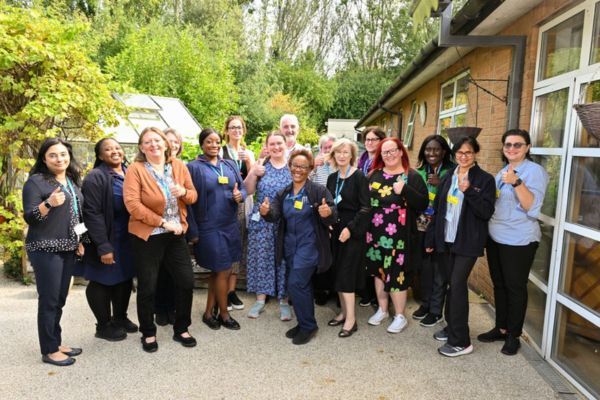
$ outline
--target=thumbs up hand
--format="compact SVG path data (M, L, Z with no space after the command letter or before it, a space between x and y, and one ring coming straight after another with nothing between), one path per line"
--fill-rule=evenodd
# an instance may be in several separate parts
M248 158L248 156L246 152L246 147L242 145L240 148L240 151L238 152L238 156L241 161L246 161Z
M252 172L255 176L260 177L261 177L265 174L264 159L265 158L259 158L259 159L254 165L252 168Z
M176 183L173 184L169 186L170 191L173 196L178 198L184 196L187 192L187 190L183 187Z
M398 176L398 178L394 184L393 185L393 189L395 194L400 195L400 194L402 191L405 184L404 181L401 176Z
M463 175L458 177L459 181L458 186L459 190L464 193L470 186L470 183L468 179L468 172Z
M512 185L516 183L518 177L515 172L512 165L509 164L508 170L502 174L502 182L508 184Z
M329 217L332 213L331 209L324 198L323 198L321 203L318 208L319 215L323 218L325 218Z
M264 217L264 216L268 215L268 214L270 210L270 204L268 196L267 198L266 196L264 200L261 204L259 210L260 214Z
M242 202L243 198L242 194L238 188L238 186L237 181L234 185L233 191L232 193L234 201L235 201L238 203Z
M60 186L55 189L47 199L48 203L53 207L57 207L62 205L65 201L66 197Z

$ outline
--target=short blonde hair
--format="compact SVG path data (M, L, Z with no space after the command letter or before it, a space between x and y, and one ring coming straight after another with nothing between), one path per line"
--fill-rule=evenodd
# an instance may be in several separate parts
M351 154L351 159L349 165L356 166L358 155L358 147L356 143L346 138L340 138L335 141L332 147L331 151L328 155L328 157L330 164L334 169L338 169L337 163L335 159L335 154L341 150L345 146L349 146Z
M138 152L134 160L134 161L139 162L146 162L147 160L146 155L141 151L141 147L143 140L144 136L148 133L155 133L159 135L163 139L165 146L165 163L171 162L171 152L170 145L167 138L163 132L163 131L156 127L146 127L141 133L138 140Z

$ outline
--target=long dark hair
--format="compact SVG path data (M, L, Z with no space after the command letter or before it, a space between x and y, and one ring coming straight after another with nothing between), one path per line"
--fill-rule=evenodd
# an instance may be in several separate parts
M70 161L66 171L66 176L72 180L79 187L81 183L81 168L79 164L75 159L73 154L72 145L61 138L56 137L54 138L48 138L43 142L38 151L35 163L34 164L30 171L30 175L37 174L42 174L49 178L54 178L54 174L49 170L45 162L45 156L50 147L60 144L66 147L69 155Z
M506 138L510 136L518 136L522 137L527 145L531 145L531 141L530 134L526 130L516 129L512 129L507 131L503 134L501 139L502 145L504 145ZM532 158L530 153L530 149L526 152L525 158L532 161ZM508 160L505 156L502 149L502 159L505 164L508 164Z
M425 156L425 149L428 143L432 141L436 141L441 147L444 152L444 157L442 158L441 165L450 165L453 163L452 158L452 152L445 138L440 135L433 134L426 137L422 143L418 155L418 163L417 167L421 168L428 163Z
M97 167L104 162L104 161L100 159L100 154L103 143L108 140L112 140L120 146L122 145L116 140L116 139L108 137L109 138L104 138L97 142L94 148L95 158L94 165L93 163L93 168ZM126 157L124 155L124 160L123 164L127 167L129 163Z
M470 136L464 136L457 140L457 141L453 146L452 151L455 157L457 151L462 147L462 145L466 144L468 145L473 149L474 153L479 153L480 151L480 146L478 142L474 137Z

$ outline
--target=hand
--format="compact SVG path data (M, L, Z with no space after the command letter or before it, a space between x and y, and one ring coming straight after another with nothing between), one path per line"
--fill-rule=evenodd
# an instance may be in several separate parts
M267 215L269 215L268 214L270 210L270 204L269 199L270 198L266 197L265 198L261 205L260 204L259 212L263 217Z
M470 183L468 179L468 173L466 173L463 175L458 177L459 181L458 187L460 191L464 193L470 186Z
M319 154L315 159L315 168L318 167L323 166L324 164L324 156L321 154Z
M426 253L432 253L434 250L434 248L427 248L425 249Z
M350 230L346 227L341 232L338 239L339 239L339 241L343 243L347 241L351 236L351 234Z
M252 172L255 176L260 177L264 176L265 172L264 162L264 158L258 158L260 159L256 162L252 168Z
M65 201L66 197L60 186L53 191L46 201L53 207L57 207L62 205Z
M402 191L405 184L403 179L399 176L397 180L393 185L393 189L395 193L395 194L400 195L400 194Z
M518 177L515 172L512 165L509 164L508 170L502 174L501 180L504 183L512 185L516 183Z
M239 153L238 151L238 156L241 161L245 161L249 158L248 157L245 146L241 146L240 149Z
M115 263L114 256L114 255L111 251L110 253L100 256L100 259L103 264L105 264L110 265Z
M171 185L169 189L170 189L171 195L172 195L177 198L184 196L187 192L187 190L183 187L178 184L173 184L175 185Z
M238 188L238 186L237 182L236 182L233 189L232 196L235 202L238 203L242 202L243 198L242 194Z
M436 174L429 174L428 177L427 183L432 185L434 186L438 186L440 183L440 179L438 175Z
M319 205L318 210L319 214L322 218L326 218L330 216L332 213L331 209L324 198L323 197L321 205Z
M76 252L76 256L82 257L84 255L85 251L85 249L82 243L79 243Z
M163 228L168 231L172 232L176 235L180 235L183 233L183 229L181 225L178 223L170 222L168 221L163 223Z

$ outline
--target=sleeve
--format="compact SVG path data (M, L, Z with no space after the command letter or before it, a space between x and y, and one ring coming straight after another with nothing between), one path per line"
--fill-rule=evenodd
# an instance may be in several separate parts
M48 197L43 196L42 192L32 176L26 182L24 186L22 195L23 201L24 218L28 225L33 226L46 221L48 214L46 216L42 216L39 209L39 205ZM52 210L48 211L52 213Z
M278 222L281 217L283 213L282 210L283 201L283 197L285 193L285 188L278 192L276 196L270 201L270 209L267 215L263 217L267 222Z
M352 236L359 237L365 234L368 228L371 213L370 198L368 186L368 181L361 171L356 171L357 177L357 182L356 187L359 206L359 210L351 222L347 226L350 231Z
M417 215L426 209L429 203L427 187L419 174L414 171L409 171L408 180L401 193L406 199L409 207L413 209Z
M488 173L481 170L482 178L482 186L477 188L472 185L464 192L464 201L478 218L488 221L493 215L495 208L495 195L496 187L494 178Z
M124 194L124 203L130 215L134 218L150 226L155 227L160 226L162 219L162 215L159 215L143 204L141 196L141 189L142 185L139 168L134 163L128 170L125 177L123 190Z
M523 181L534 197L534 202L528 211L522 208L519 202L517 208L526 213L529 218L537 218L540 214L549 180L549 177L547 173L542 167L537 164L532 164L535 166Z
M198 239L198 227L196 221L194 208L191 204L187 204L187 215L186 219L188 224L188 229L186 233L186 237L188 242L194 241ZM194 173L193 169L194 169L193 165L189 162L186 167L188 175L190 176L190 181L196 193L196 197L198 197L198 193L196 189L194 184L194 180L191 178Z
M182 161L178 168L179 168L183 177L183 185L186 190L186 194L182 198L183 202L188 205L195 203L198 197L198 194L193 183L190 172L186 166L185 166Z
M109 239L105 221L105 216L103 208L103 196L106 190L105 184L110 184L110 180L102 182L101 178L97 172L92 171L85 179L82 186L82 192L85 198L83 205L83 218L88 230L88 235L93 243L96 247L99 256L101 256L115 251Z

